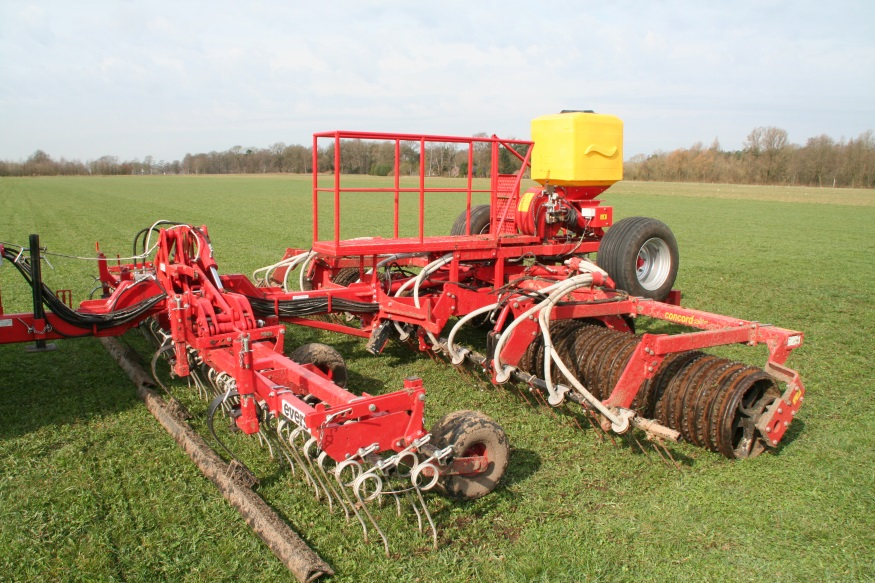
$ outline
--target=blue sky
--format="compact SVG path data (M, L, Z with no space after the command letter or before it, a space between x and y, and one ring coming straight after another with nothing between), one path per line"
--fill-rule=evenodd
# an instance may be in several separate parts
M33 2L2 0L0 7L0 159L20 160L40 149L57 158L87 160L110 154L126 161L152 155L156 161L180 159L186 154L245 146L266 147L277 142L309 144L313 132L341 129L465 135L483 131L505 137L528 138L531 118L563 109L588 109L615 114L625 121L625 156L718 141L725 150L739 148L753 127L773 125L787 130L794 144L824 133L836 139L853 138L875 126L875 1L610 2L536 1L401 2L397 1L249 2L123 1Z

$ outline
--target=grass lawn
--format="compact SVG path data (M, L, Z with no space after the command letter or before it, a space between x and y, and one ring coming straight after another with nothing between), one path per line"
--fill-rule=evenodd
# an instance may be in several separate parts
M400 519L381 512L393 554L387 559L380 544L363 542L360 528L313 499L301 476L284 471L250 441L240 440L245 460L261 478L260 493L337 570L337 581L490 581L745 580L800 581L875 579L875 357L875 191L654 183L620 183L602 197L615 208L615 220L632 215L655 216L672 227L681 248L680 288L687 306L804 331L805 343L787 363L800 371L807 392L805 404L778 450L751 460L733 461L682 443L671 448L683 467L675 469L619 439L615 445L565 411L531 406L514 388L495 388L395 345L373 358L356 338L292 327L286 342L292 347L315 340L334 345L347 359L352 390L396 391L406 376L421 375L428 391L427 423L457 409L480 409L503 425L513 446L508 474L495 493L474 502L453 503L434 495L428 499L440 532L441 546L434 552L409 511ZM0 580L284 580L290 576L134 396L134 388L96 340L60 341L58 351L30 356L21 345L0 346ZM307 247L311 239L309 176L169 176L0 179L0 241L26 245L29 233L38 233L51 252L92 256L96 240L106 252L130 255L133 235L159 218L208 225L222 273L245 273L278 260L287 246ZM343 236L390 235L391 196L379 194L344 198ZM55 257L43 273L51 288L72 288L77 302L91 291L93 263ZM11 265L0 264L0 291L6 313L30 310L29 290ZM426 213L427 234L448 233L461 205L459 195L431 202ZM761 366L766 361L763 350L732 346L721 353ZM178 395L198 413L207 409L182 383ZM124 339L143 348L137 333ZM415 228L415 217L404 223L407 232ZM402 209L416 208L406 197ZM331 214L326 200L320 215Z

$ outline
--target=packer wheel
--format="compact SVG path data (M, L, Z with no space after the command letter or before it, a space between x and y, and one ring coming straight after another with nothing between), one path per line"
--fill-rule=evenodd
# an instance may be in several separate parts
M470 218L472 235L488 234L491 220L491 205L477 205L471 207ZM466 234L466 211L463 211L457 218L452 227L450 233L453 236Z
M662 301L668 297L677 276L679 260L677 241L668 226L656 219L644 217L629 217L618 222L608 230L601 242L597 255L597 264L606 270L619 288L633 295Z
M766 444L756 425L769 406L781 396L774 380L766 372L748 367L733 384L732 388L717 405L719 419L716 442L720 453L729 458L743 459L757 456L766 449Z

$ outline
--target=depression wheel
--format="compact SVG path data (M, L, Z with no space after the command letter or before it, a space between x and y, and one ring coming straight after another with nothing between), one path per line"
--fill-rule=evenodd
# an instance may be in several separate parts
M301 346L289 354L289 358L293 361L301 365L312 364L336 384L340 387L345 387L348 379L348 372L343 358L333 347L319 343L309 343Z
M469 474L448 475L441 478L441 483L445 491L454 498L471 500L479 498L493 491L506 470L509 458L509 446L506 435L502 427L480 412L472 411L459 411L446 415L434 425L431 432L434 445L442 449L448 446L453 448L452 458L459 457L484 456L489 460L485 471Z

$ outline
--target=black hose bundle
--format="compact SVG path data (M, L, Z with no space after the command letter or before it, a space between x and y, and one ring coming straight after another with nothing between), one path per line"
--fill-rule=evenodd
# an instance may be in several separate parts
M96 329L101 330L111 328L138 320L166 298L167 294L163 292L124 309L116 310L101 314L81 313L74 310L61 301L45 283L41 282L43 302L58 318L72 326L90 330ZM29 260L25 259L19 259L20 254L4 247L3 256L15 266L32 288L34 284L32 270Z
M327 313L329 308L329 298L310 298L294 300L284 300L276 302L266 299L253 296L246 296L256 314L260 316L301 317ZM332 298L331 304L332 311L358 313L374 313L379 311L379 304Z

